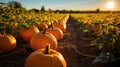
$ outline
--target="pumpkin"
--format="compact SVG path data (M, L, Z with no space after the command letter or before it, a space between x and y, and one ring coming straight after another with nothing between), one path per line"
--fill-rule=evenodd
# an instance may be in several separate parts
M29 42L31 38L32 38L34 34L39 32L39 29L37 27L33 26L32 26L28 28L21 29L19 32L20 37L27 42Z
M1 37L4 35L0 34L0 38Z
M0 34L0 51L3 52L9 52L13 50L16 46L16 41L15 37L9 34L3 34L5 35Z
M61 29L57 28L50 28L46 31L52 34L57 40L61 40L63 37L63 33Z
M95 23L93 27L93 30L96 31L100 31L101 29L101 24L99 23Z
M61 24L56 22L57 23L55 23L52 25L56 28L58 28L62 30L62 32L66 32L66 24Z
M46 44L48 44L49 43L51 47L51 49L56 49L57 48L57 44L58 44L56 39L52 34L45 31L46 32L41 32L37 33L31 38L30 43L30 47L34 50L45 48Z
M69 20L69 15L67 15L64 19L67 24L68 18Z
M59 18L58 23L61 24L66 28L66 21L64 19L60 19Z
M51 25L51 21L47 21L49 22L45 22L49 27Z
M27 67L67 67L66 61L65 60L61 53L58 52L54 50L48 48L50 47L48 46L47 45L46 49L40 49L35 51L28 56L25 62L24 66Z
M58 20L59 23L63 23L64 20L61 18L59 19Z
M67 19L63 18L62 19L58 19L58 22L61 24L66 24L67 23Z
M45 22L43 22L39 24L38 27L39 29L40 27L40 30L44 31L45 30L49 27L48 26Z

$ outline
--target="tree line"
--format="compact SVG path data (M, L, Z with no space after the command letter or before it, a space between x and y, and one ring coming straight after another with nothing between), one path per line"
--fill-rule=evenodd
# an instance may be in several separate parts
M110 13L111 11L103 11L98 8L95 10L88 10L84 11L80 10L65 10L67 9L59 10L53 10L49 8L47 11L44 6L44 5L40 7L40 9L33 8L28 10L25 9L27 8L24 8L20 2L14 1L9 1L6 3L0 2L0 12L4 6L4 8L7 8L9 7L11 9L20 9L18 10L23 9L20 11L24 11L22 10L27 11L33 11L37 13L40 12L49 12L62 13ZM120 13L120 11L112 11L113 14L114 13Z

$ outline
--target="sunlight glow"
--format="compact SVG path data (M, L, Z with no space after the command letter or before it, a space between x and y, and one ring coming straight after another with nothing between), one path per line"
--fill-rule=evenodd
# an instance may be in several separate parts
M112 10L115 6L114 2L111 1L107 3L107 8L110 10Z

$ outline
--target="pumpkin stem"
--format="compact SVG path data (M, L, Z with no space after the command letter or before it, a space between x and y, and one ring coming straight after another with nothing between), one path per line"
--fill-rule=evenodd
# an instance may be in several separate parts
M43 32L44 35L47 31L47 30L46 28Z
M50 44L47 44L45 49L44 54L49 54L50 52Z

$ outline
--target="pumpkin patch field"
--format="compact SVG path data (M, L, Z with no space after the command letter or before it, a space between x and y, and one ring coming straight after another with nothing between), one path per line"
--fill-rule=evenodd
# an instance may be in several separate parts
M41 11L37 12L37 10L27 10L24 8L13 8L9 6L5 6L2 4L4 6L0 6L0 67L120 67L120 13L109 12L107 13L70 13L68 12L64 13L53 11Z

